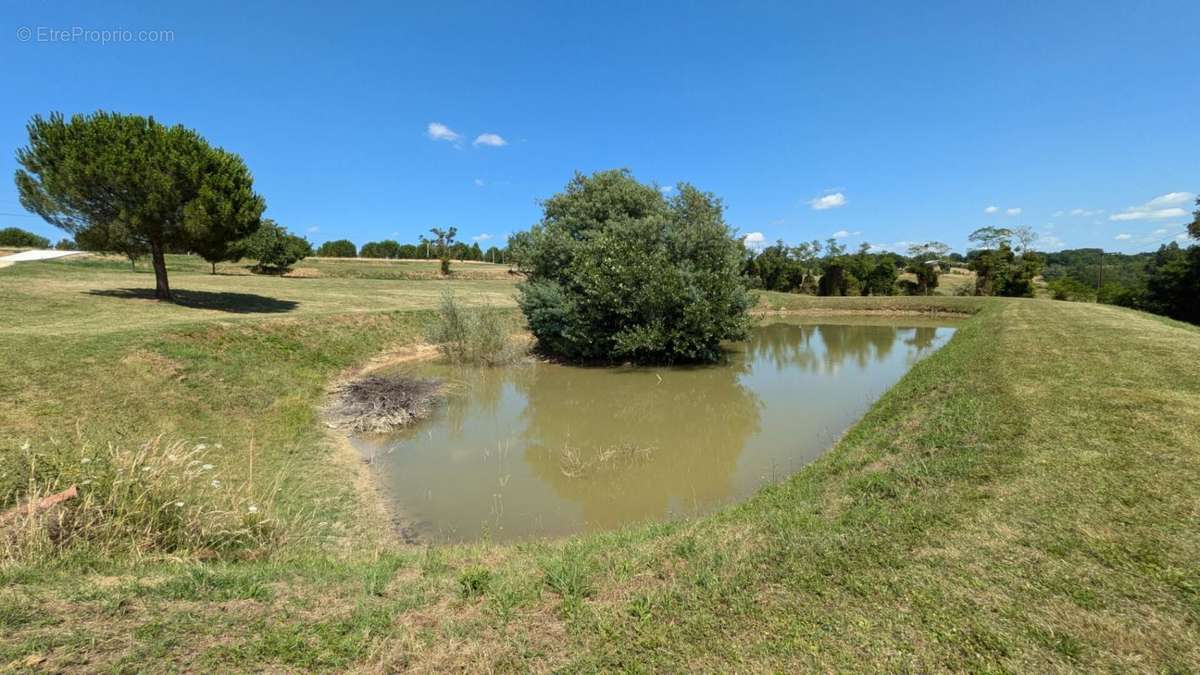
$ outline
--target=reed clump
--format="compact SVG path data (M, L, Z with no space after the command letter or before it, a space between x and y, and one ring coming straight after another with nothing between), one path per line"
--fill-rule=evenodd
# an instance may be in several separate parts
M507 313L496 309L486 302L479 306L465 307L451 291L443 295L439 309L427 332L428 341L437 346L444 359L455 364L485 366L494 366L512 363L525 357L528 350L527 345L513 337L514 326Z

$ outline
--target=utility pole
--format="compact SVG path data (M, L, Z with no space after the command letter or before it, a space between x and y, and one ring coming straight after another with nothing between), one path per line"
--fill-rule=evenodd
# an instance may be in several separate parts
M1098 296L1100 292L1103 285L1104 261L1104 252L1102 248L1100 249L1099 271L1097 288Z

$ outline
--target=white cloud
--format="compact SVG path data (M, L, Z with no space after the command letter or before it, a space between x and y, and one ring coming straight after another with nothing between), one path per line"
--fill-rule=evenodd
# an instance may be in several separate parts
M485 185L485 181L484 180L480 178L476 178L473 182L475 186L479 187L483 187Z
M1058 211L1054 212L1053 217L1057 218L1065 215L1065 213L1062 209Z
M1132 239L1132 235L1127 233L1121 233L1116 235L1114 239L1122 241Z
M659 186L659 190L663 195L669 194L674 191L675 188L672 186Z
M1180 241L1184 241L1188 239L1189 235L1186 233L1181 233L1177 235L1176 235L1175 239Z
M1075 208L1070 211L1070 216L1095 216L1104 213L1104 209L1091 209Z
M1172 192L1154 198L1142 205L1130 207L1109 217L1110 221L1154 220L1186 217L1189 213L1178 205L1186 204L1196 196L1187 192Z
M319 232L319 227L315 225L308 227L306 231L311 234Z
M1109 220L1116 221L1153 220L1176 218L1186 216L1187 212L1182 208L1152 209L1146 209L1142 207L1132 207L1116 214L1110 215Z
M1022 208L1018 207L1014 207L1006 209L1005 213L1010 216L1014 216L1022 214Z
M765 235L761 232L750 232L743 237L743 241L746 247L753 249L762 249L765 245Z
M999 211L999 207L992 205L988 205L983 211L988 214L993 214Z
M461 141L462 136L445 125L438 122L430 122L427 127L427 134L430 139L437 141L442 140L457 143Z
M854 231L852 232L844 229L836 232L831 235L833 238L838 239L861 235L861 231Z
M1194 194L1187 192L1171 192L1155 198L1147 202L1146 206L1152 208L1159 208L1182 205L1190 202L1195 198Z
M494 147L501 147L508 144L506 140L499 135L494 133L482 133L472 143L477 146L484 145Z
M847 202L845 195L841 192L837 192L813 199L808 202L813 209L818 210L823 210L840 207L844 206Z
M486 233L481 234L472 237L472 240L477 242L481 241L485 241L493 238L493 235Z
M1153 231L1151 234L1160 236L1165 235L1170 231L1166 228L1160 228Z

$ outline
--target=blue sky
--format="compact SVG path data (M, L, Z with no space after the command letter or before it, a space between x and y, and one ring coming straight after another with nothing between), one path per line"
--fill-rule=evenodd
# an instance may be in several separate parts
M116 110L184 124L247 159L273 218L316 242L337 238L414 240L432 226L457 225L463 237L495 241L538 220L538 201L560 190L574 172L627 166L639 179L667 186L686 180L725 199L728 221L744 233L794 242L838 235L851 247L863 241L896 248L909 241L942 240L961 250L970 231L984 225L1029 225L1043 235L1042 249L1094 246L1126 251L1147 250L1182 233L1200 185L1200 53L1195 48L1200 2L792 3L424 3L345 3L323 10L300 3L75 3L2 2L4 95L0 97L0 174L11 177L30 115ZM55 238L62 233L21 210L13 182L0 180L0 226L18 225ZM97 33L69 36L74 31L130 30L129 41L103 43ZM140 31L170 31L153 42Z

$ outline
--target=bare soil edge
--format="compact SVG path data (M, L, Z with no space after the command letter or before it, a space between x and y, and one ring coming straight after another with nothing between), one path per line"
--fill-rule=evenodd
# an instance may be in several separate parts
M341 385L369 374L401 364L431 360L439 354L436 346L423 342L415 342L388 350L360 365L343 371L328 383L320 411L320 418L327 442L333 450L333 458L351 480L352 487L358 496L358 514L362 530L369 533L383 533L388 539L409 544L417 543L411 533L412 517L399 509L396 503L385 495L377 476L372 472L371 467L351 443L346 430L329 423L327 412L331 399Z

